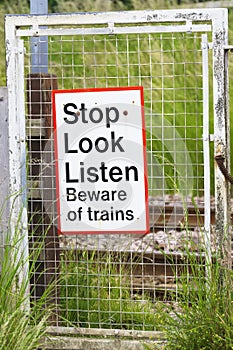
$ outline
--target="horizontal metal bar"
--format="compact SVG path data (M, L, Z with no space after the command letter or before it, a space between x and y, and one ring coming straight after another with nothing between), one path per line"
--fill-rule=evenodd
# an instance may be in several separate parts
M20 29L16 31L16 36L21 37L27 36L28 37L49 36L82 35L110 34L123 34L146 33L151 33L184 32L190 33L193 32L208 32L212 30L211 25L205 24L199 25L182 25L150 26L139 26L119 27L115 27L111 26L102 28L63 28L35 29L28 29L22 30Z
M165 336L163 332L157 331L146 331L132 330L110 329L88 328L63 327L55 327L51 326L47 328L47 332L48 334L59 335L68 335L93 336L116 337L124 337L138 339L144 339L148 338L159 339L164 339Z
M77 349L88 350L92 349L99 350L111 350L115 349L122 350L144 350L145 346L142 341L137 340L117 339L107 339L99 338L101 339L94 338L94 339L83 337L84 338L79 338L64 336L54 337L50 337L41 342L43 349L51 350L56 348L57 349L70 350ZM149 347L158 348L163 348L166 341L164 340L159 340L149 339L144 341Z
M228 51L233 52L233 45L226 45L222 48L224 48L224 50Z
M213 9L191 9L161 10L131 11L88 13L75 13L59 14L37 15L6 15L6 22L11 22L16 26L32 26L37 24L38 26L45 25L67 25L67 23L71 25L95 24L114 23L141 23L175 22L198 21L211 21L220 18L222 12L227 12L227 9L219 8Z

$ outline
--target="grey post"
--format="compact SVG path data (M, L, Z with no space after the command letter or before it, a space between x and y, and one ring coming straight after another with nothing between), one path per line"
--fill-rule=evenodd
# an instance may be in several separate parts
M48 71L48 37L46 36L42 36L38 37L32 37L31 40L31 73L47 73ZM34 15L41 14L47 14L48 12L48 0L30 0L30 13Z

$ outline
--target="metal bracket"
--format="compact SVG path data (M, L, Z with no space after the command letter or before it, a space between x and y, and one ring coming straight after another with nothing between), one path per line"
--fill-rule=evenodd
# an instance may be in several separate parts
M110 29L110 34L114 34L114 28L115 30L114 25L114 23L113 22L109 22L108 25L109 31Z
M224 48L223 49L226 51L228 51L233 52L233 45L226 45L222 47Z
M210 134L209 136L209 140L210 142L214 142L216 139L215 135L214 134Z

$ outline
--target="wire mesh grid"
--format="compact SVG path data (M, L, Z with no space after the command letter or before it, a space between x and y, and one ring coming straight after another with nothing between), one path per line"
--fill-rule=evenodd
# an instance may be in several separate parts
M56 293L47 302L56 304L57 312L54 318L55 324L85 327L138 329L147 330L154 330L154 306L157 300L169 301L173 292L177 291L176 276L180 274L185 263L183 256L186 249L198 252L203 248L204 202L203 119L203 99L202 34L192 33L148 34L48 36L48 69L48 73L32 73L30 65L32 55L30 38L25 38L25 70L28 154L28 207L30 234L30 250L36 252L39 245L44 244L37 262L37 268L31 283L33 290L33 298L38 298L52 280L57 276L61 277ZM57 236L55 201L56 203L53 143L53 127L51 115L51 89L62 89L120 87L126 86L143 86L144 90L149 193L150 233L143 236L130 234L70 235ZM44 169L43 165L45 156L50 166ZM169 258L165 256L164 252L169 253Z

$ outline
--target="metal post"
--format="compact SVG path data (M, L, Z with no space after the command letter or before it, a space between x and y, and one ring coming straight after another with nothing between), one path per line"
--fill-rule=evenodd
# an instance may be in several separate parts
M209 65L208 56L208 38L207 34L202 34L202 56L203 78L203 102L204 100L203 109L203 143L204 163L205 165L204 170L204 174L205 204L204 231L205 243L206 265L206 274L209 279L211 276L211 263L212 259L211 254L211 223L210 200L210 160L209 137L209 73L208 69Z
M229 117L227 90L226 63L226 56L224 48L228 45L228 34L227 30L228 26L228 15L227 10L222 9L213 21L213 64L214 108L214 121L215 149L215 155L223 155L226 160L226 168L229 171ZM216 161L215 166L215 177L216 221L215 229L216 233L216 243L217 257L220 264L227 272L227 269L231 270L231 241L229 204L230 192L229 184L219 168ZM222 270L220 278L219 276L220 285L225 285L227 281Z
M29 118L40 118L45 120L45 125L46 129L45 134L45 139L39 141L40 148L38 150L38 143L36 138L32 139L30 143L31 151L36 153L40 160L42 149L50 138L52 121L51 116L51 90L57 89L57 81L56 76L48 73L48 36L31 37L31 73L28 77L28 94ZM53 282L56 277L58 272L59 248L56 227L52 226L50 221L44 213L44 208L41 213L44 224L47 225L48 229L46 233L44 251L44 257L42 260L38 260L36 264L38 267L34 277L37 282L35 292L36 298L40 298L48 286ZM48 0L30 0L30 13L34 15L48 14ZM58 305L58 299L59 291L57 290L55 294L51 295L48 301L54 305ZM50 324L56 324L58 310L55 310L54 317L50 317ZM40 26L41 30L47 28L46 26ZM32 205L36 206L36 202Z
M0 168L1 168L0 175L0 265L1 267L1 262L3 258L5 241L8 231L9 217L10 213L8 197L9 197L9 153L8 130L8 111L7 106L8 108L7 95L7 88L2 87L0 90L0 147L1 151Z
M31 72L34 73L47 73L48 71L48 37L46 36L40 36L38 37L32 37L31 40ZM48 0L30 0L30 13L34 15L39 14L47 14L48 12ZM47 28L45 27L40 27L43 28Z

